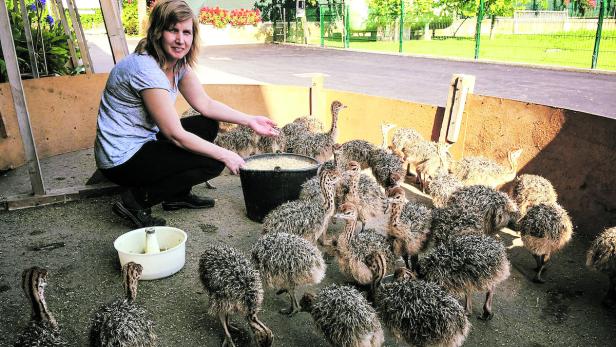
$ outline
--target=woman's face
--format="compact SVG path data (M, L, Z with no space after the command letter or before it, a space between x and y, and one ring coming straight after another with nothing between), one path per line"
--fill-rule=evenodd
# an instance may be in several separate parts
M172 66L179 60L183 58L189 51L192 45L193 39L193 20L189 18L189 19L177 23L170 28L163 31L162 40L162 47L164 52L165 52L168 63Z

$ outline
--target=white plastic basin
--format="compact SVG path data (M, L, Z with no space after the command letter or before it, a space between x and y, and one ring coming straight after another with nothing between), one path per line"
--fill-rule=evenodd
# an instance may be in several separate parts
M185 245L187 238L187 234L183 231L179 229L171 227L154 227L161 251L160 253L150 254L144 254L146 239L145 228L136 229L119 236L114 242L114 246L118 253L121 266L132 261L143 266L141 280L152 280L167 277L179 271L185 265Z

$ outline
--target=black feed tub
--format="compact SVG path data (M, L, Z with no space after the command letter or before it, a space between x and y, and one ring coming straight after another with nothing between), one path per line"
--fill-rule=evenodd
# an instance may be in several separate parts
M251 161L260 159L271 158L287 158L298 159L311 164L305 168L299 169L284 169L276 168L273 170L257 170L242 168L240 170L240 176L242 188L247 214L250 219L257 222L262 222L263 218L273 209L285 202L298 199L300 192L302 183L315 176L319 167L319 163L315 159L301 155L286 153L272 153L252 156L246 159L247 164Z

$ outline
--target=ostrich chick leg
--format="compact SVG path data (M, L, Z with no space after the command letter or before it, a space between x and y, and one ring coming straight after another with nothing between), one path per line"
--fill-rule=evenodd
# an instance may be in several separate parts
M222 344L222 347L235 347L235 344L234 344L227 325L228 318L228 314L224 313L219 313L219 318L223 326L225 336L224 340Z
M602 304L606 307L611 308L615 306L616 304L616 274L611 274L609 278L609 287L606 295L602 302Z
M280 313L285 314L289 316L293 316L294 315L300 311L300 306L295 295L294 291L295 287L290 287L287 292L291 301L291 306L290 308L282 309L281 308Z
M541 276L545 268L545 266L549 258L549 254L547 255L543 255L539 256L540 258L540 265L538 271L536 275L533 279L533 283L534 282L542 284L546 282L545 281Z
M485 302L483 308L483 314L477 318L481 320L487 321L492 319L493 315L492 310L492 304L493 298L494 288L490 288L486 294L486 297Z
M468 315L472 314L472 293L466 292L465 295L465 311L466 315Z

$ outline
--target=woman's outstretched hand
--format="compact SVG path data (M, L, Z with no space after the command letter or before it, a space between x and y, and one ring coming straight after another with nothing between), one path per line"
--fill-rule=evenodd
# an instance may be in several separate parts
M250 118L248 125L251 129L255 131L258 135L263 136L279 136L279 131L275 122L267 117L261 116L254 116Z
M231 172L233 174L239 174L239 169L245 165L245 162L243 158L233 151L225 150L226 151L221 159L221 160L225 165Z

